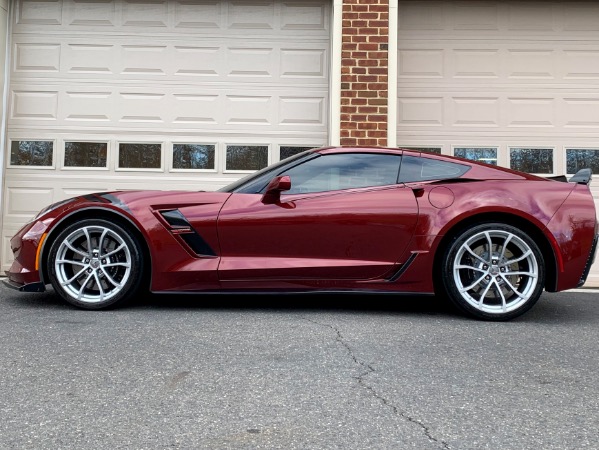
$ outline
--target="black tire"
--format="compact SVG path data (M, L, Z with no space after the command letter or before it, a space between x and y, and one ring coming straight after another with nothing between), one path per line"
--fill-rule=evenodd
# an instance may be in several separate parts
M448 297L457 308L468 315L480 319L498 321L510 320L527 312L538 300L544 288L546 271L543 256L538 246L528 234L511 225L500 223L484 223L468 227L457 234L446 248L441 265L442 284Z
M53 242L46 262L51 283L56 293L69 303L82 309L97 310L116 306L132 299L139 289L143 276L143 254L137 238L125 228L116 223L101 219L84 219L68 226L62 231Z

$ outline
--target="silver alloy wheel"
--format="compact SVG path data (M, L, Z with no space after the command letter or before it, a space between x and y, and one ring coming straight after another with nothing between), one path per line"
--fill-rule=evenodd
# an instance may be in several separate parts
M479 311L491 314L501 314L512 311L522 306L534 295L539 279L539 269L537 259L533 251L525 241L511 232L500 230L486 230L475 234L465 241L458 250L453 262L453 276L456 287L464 300Z
M127 282L131 274L132 260L131 252L128 246L121 236L111 229L101 226L93 225L76 229L60 242L56 255L54 266L57 280L64 291L75 300L85 303L97 303L106 301L112 298L120 292Z

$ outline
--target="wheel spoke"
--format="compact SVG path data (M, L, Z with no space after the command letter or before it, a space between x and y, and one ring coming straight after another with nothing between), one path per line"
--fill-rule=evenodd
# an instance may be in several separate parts
M463 288L459 289L461 293L467 292L468 291L475 287L477 285L484 279L485 275L482 275L482 276L475 281L475 282L468 286Z
M465 265L461 264L456 266L456 269L460 269L473 270L485 273L486 273L489 271L475 266Z
M85 235L87 240L88 248L89 255L92 255L92 246L91 237L87 228L83 228L83 231Z
M484 290L478 301L479 307L483 305L484 301L484 299L486 296L492 284L493 283L488 283L488 284Z
M90 255L90 253L84 253L84 252L80 250L75 248L69 241L64 241L64 243L69 249L78 254L84 257L89 257Z
M502 245L502 250L500 256L500 260L502 260L505 256L505 251L507 247L513 236L513 234L508 234L507 238L505 240Z
M111 275L109 275L107 271L103 268L105 267L101 267L101 269L103 273L105 278L112 284L116 287L121 287L121 284L117 282L113 279Z
M534 279L538 278L538 276L536 273L530 272L518 271L514 271L516 272L502 272L503 277L504 276L513 275L521 275L528 276Z
M107 233L108 233L108 229L104 229L99 239L98 246L99 250L99 254L100 258L102 256L103 246L104 239Z
M68 264L82 266L87 266L88 264L81 261L71 260L61 259L56 261L57 264Z
M526 252L521 255L521 256L514 259L508 261L503 264L506 266L507 266L520 261L526 258L532 254L532 252L531 250L527 250Z
M85 281L81 286L78 292L78 296L77 299L80 300L82 295L85 288L89 282L93 277L93 273L92 273L90 274L89 274Z
M131 267L131 264L126 262L116 262L114 263L108 263L103 265L103 267L124 267L128 268Z
M71 278L62 282L61 285L64 286L68 285L78 278L86 269L85 268L85 267L82 269L75 275Z
M488 231L487 231L484 233L487 239L488 251L489 258L491 261L492 257L492 248L493 246L491 238Z
M112 256L112 255L117 253L122 250L125 246L125 244L121 244L120 246L115 249L101 256L104 258Z
M502 312L506 312L507 308L506 298L505 297L502 291L501 287L496 280L497 279L493 279L493 283L496 285L496 289L499 293L501 297L502 301Z
M488 264L489 262L485 260L480 256L473 251L469 246L465 244L464 247L466 250L468 252L477 259L485 264Z
M100 301L103 301L105 293L100 280L97 274L97 271L94 271L93 274L97 285L100 292Z
M520 298L526 298L526 296L519 292L515 286L507 279L503 276L502 277L504 281L515 294Z

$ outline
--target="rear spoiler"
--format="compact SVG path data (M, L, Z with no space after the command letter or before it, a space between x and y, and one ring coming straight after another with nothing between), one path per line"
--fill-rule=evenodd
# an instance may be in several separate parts
M589 185L592 178L592 171L589 167L584 169L581 169L573 176L568 180L566 176L564 175L549 177L547 178L549 179L562 182L569 182L573 183Z

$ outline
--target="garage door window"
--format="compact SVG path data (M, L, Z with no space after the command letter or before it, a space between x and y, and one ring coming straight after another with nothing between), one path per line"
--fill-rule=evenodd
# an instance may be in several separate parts
M162 144L134 143L121 143L119 146L119 154L118 161L120 169L161 169L162 165L161 164L162 157L161 156Z
M24 141L12 141L11 146L10 165L15 166L53 167L53 157L54 141Z
M553 149L549 148L521 148L510 148L510 168L524 172L539 174L551 174L554 172L553 165Z
M585 168L591 168L593 174L599 174L599 149L591 149L569 148L566 149L567 171L568 174L574 174L579 170Z
M280 160L283 160L290 157L300 153L311 149L316 147L318 146L280 146Z
M427 153L439 154L443 153L441 147L419 147L401 146L399 148Z
M497 148L487 147L458 147L454 149L454 156L460 157L475 161L478 161L494 165L497 165Z
M267 145L228 145L226 152L226 171L253 171L261 169L268 165L268 151L269 149Z
M65 142L64 167L93 168L107 168L107 152L108 144L105 142Z
M215 170L215 152L216 146L212 144L188 144L178 143L173 145L173 169L178 170Z

